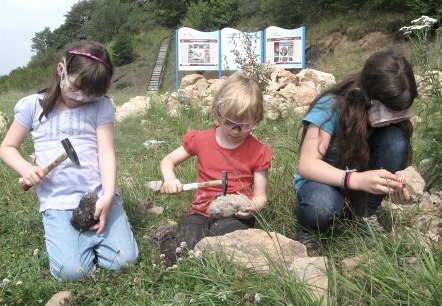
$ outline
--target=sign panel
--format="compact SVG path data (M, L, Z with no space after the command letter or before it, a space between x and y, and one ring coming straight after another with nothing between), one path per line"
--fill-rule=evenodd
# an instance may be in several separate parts
M177 32L177 65L178 70L188 71L193 70L219 70L219 31L209 32L203 32L185 27L179 29Z
M261 55L262 31L256 32L244 32L231 28L225 28L221 30L221 50L222 70L237 70L241 69L241 62L248 60L253 60L259 64L261 63Z
M265 43L265 53L266 51L265 61L272 63L277 67L282 68L305 68L305 27L289 30L273 26L266 28Z

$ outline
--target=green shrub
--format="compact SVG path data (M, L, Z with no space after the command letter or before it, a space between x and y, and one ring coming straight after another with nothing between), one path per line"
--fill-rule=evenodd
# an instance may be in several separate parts
M112 48L113 60L114 63L117 67L128 64L134 61L135 57L134 53L134 49L132 37L126 34L118 35Z

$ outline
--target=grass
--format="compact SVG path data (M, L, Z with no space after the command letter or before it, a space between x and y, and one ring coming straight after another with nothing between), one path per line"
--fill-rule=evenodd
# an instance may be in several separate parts
M141 253L140 261L128 270L118 273L102 270L78 283L58 283L50 276L44 242L44 234L34 191L23 192L17 183L18 175L0 162L1 195L0 216L0 280L8 279L11 283L0 285L0 305L43 305L57 292L67 290L73 293L73 305L319 305L303 282L293 273L275 263L276 271L266 275L251 274L209 254L200 259L188 258L181 261L177 270L167 271L159 263L159 248L149 237L152 230L166 220L182 220L186 214L192 195L191 191L174 197L155 194L144 187L145 183L152 180L162 180L158 164L161 158L180 144L182 135L189 129L203 129L212 126L210 115L202 115L198 110L189 108L178 118L170 118L163 105L153 104L151 110L116 125L116 141L118 164L118 182L129 218L134 230ZM441 258L433 249L404 234L403 221L394 223L396 236L385 237L367 231L350 222L342 225L341 234L321 239L323 250L329 261L327 272L329 281L328 305L438 305L442 299L441 276L440 272ZM293 116L289 119L265 122L254 132L255 136L273 148L273 160L270 174L269 203L262 213L260 227L294 238L298 226L293 213L294 199L292 180L298 155L297 141L300 118ZM345 258L363 254L373 259L374 264L365 264L361 267L362 273L356 277L347 277L341 270L340 261ZM15 92L0 96L0 110L12 118L12 109L17 99L26 93ZM149 201L165 208L165 213L158 218L138 214L138 206ZM195 160L189 160L177 169L178 175L185 183L196 179ZM398 257L416 257L419 264L411 267L400 267L397 263ZM146 149L142 143L151 139L166 141L162 146ZM32 153L31 141L27 138L22 149L24 155Z

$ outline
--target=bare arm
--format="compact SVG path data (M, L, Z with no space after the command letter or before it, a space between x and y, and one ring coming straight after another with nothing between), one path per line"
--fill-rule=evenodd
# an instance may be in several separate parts
M245 219L252 217L254 212L261 210L265 205L267 201L267 196L268 174L268 169L254 172L253 196L251 200L251 206L244 212L238 212L234 215L238 218Z
M160 164L161 171L163 176L164 180L162 187L163 192L170 194L176 194L182 192L182 183L176 178L175 171L175 167L192 156L185 150L183 146L179 147L165 157L163 159Z
M41 182L44 176L42 168L33 165L22 157L19 150L26 136L30 130L24 127L14 120L0 146L0 157L6 164L17 172L23 178L25 183L29 185L35 185Z
M333 186L342 187L342 179L344 171L333 166L322 160L325 153L330 143L331 135L326 132L314 124L310 124L307 130L301 149L298 170L301 176L306 179ZM383 169L352 173L349 188L355 190L359 190L374 194L386 194L394 192L402 188L402 184L399 182L400 176Z
M104 195L97 202L94 217L99 220L99 223L92 227L93 230L97 230L97 234L101 233L104 229L115 198L116 188L116 161L114 143L114 128L112 123L99 126L97 129L98 159Z

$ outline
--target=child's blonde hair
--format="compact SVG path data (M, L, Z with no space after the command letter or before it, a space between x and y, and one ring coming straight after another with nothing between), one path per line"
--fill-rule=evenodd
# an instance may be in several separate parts
M263 104L263 95L258 83L254 80L247 76L242 71L238 71L231 75L224 83L215 95L211 109L213 117L218 121L225 117L238 122L253 121L260 122L263 118L264 107Z

